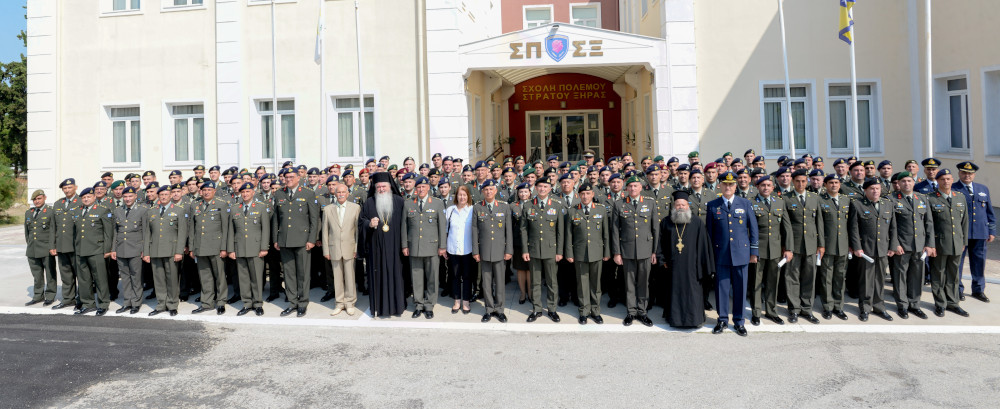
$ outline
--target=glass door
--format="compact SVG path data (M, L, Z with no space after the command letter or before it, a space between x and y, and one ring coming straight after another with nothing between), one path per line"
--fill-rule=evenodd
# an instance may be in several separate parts
M538 160L545 162L547 157L554 154L559 155L561 160L574 162L583 159L584 150L592 149L598 157L602 155L602 140L601 136L602 122L600 112L592 113L528 113L528 134L527 155L529 163Z

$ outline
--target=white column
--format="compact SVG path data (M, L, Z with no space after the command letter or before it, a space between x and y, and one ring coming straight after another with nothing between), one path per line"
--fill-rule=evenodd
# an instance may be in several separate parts
M217 163L224 168L228 166L250 166L248 158L241 159L240 139L245 139L248 132L242 119L246 112L242 87L240 20L245 3L240 0L216 0L216 112ZM206 157L207 166L213 165L212 160Z
M64 159L60 155L59 115L58 60L59 5L57 0L32 0L27 3L27 56L30 62L27 67L28 82L27 97L27 173L28 177L27 196L37 189L43 189L52 201L62 196L57 187L62 176L60 166Z
M444 0L427 0L427 56L428 102L430 153L438 152L462 158L468 162L469 130L468 100L465 93L463 73L459 65L458 48L461 43L471 41L462 37L462 31L459 25L460 14L453 1Z
M654 67L656 93L657 153L667 156L685 154L693 150L699 150L699 127L698 120L694 0L664 0L661 7L663 24L661 33L666 40L665 58L660 66Z

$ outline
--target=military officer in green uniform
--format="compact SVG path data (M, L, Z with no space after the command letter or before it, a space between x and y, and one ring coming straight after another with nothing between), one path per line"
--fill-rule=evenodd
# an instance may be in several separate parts
M655 251L659 234L659 224L653 220L656 214L656 202L641 195L642 183L638 177L632 176L626 182L627 195L624 200L616 203L612 212L612 222L610 227L611 249L615 263L623 266L625 277L627 314L623 321L623 325L630 326L634 319L647 326L652 326L652 321L647 315L648 283L651 264L656 264Z
M933 218L925 196L914 191L915 179L907 170L893 175L891 181L898 185L899 189L891 194L895 207L895 216L900 247L896 249L896 256L890 259L891 274L893 282L893 295L896 301L899 317L906 319L911 313L922 319L927 319L926 315L919 307L924 277L924 259L935 255L935 243Z
M274 215L272 219L271 233L275 248L280 251L285 285L285 290L289 305L280 315L287 316L294 313L299 317L305 316L309 302L310 276L309 252L318 240L320 213L319 202L315 192L308 188L300 185L300 175L293 171L285 171L283 175L284 187L275 193Z
M846 320L847 316L843 311L845 283L849 251L848 220L851 199L840 193L842 179L834 173L824 176L823 193L820 194L820 208L823 218L825 241L825 250L819 270L817 279L818 283L817 288L823 307L822 315L825 320L835 316L842 320Z
M127 311L131 314L137 314L142 304L142 255L144 243L148 240L144 226L146 213L148 209L138 203L139 190L130 186L123 191L124 206L112 210L115 226L110 258L117 261L119 273L123 287L122 292L123 298L122 307L115 311L118 315Z
M935 307L934 314L939 317L943 317L946 310L965 317L969 315L959 304L960 258L968 242L969 211L964 194L952 191L953 176L949 169L942 169L936 173L937 190L927 195L933 219L936 255L931 262L931 284Z
M56 305L51 308L55 310L73 306L75 310L79 308L77 290L77 270L74 253L74 239L73 232L74 224L73 215L75 211L82 203L77 195L77 186L74 178L67 178L58 185L66 196L56 201L52 206L56 232L55 239L55 247L57 251L58 267L62 284L62 300Z
M884 274L888 266L888 257L894 256L899 245L894 214L893 204L889 199L881 197L881 185L877 179L871 177L863 185L864 197L852 201L849 213L848 227L850 247L854 252L854 257L862 259L863 271L861 272L859 305L861 321L867 321L870 312L888 321L892 321L892 317L885 309L883 296Z
M196 261L201 284L201 305L191 313L196 314L215 309L218 315L224 314L228 295L228 287L224 270L223 258L227 257L226 249L228 238L231 210L228 203L216 197L216 182L206 181L201 186L202 200L194 202L188 210L189 222L188 234L190 242L190 252Z
M819 320L812 314L812 304L815 298L816 268L817 256L821 259L825 251L825 227L820 209L820 196L806 190L809 183L807 170L799 169L792 173L793 189L783 196L787 210L787 216L792 224L793 242L793 259L789 261L789 267L786 273L785 280L788 295L789 323L796 323L799 316L814 324L818 324Z
M787 262L793 259L792 250L794 246L791 221L787 216L785 202L773 195L776 186L770 175L765 175L757 180L756 187L757 194L751 200L753 210L757 219L759 247L758 261L754 267L751 298L752 317L751 322L755 326L760 324L761 311L765 312L764 317L779 325L784 325L783 321L778 315L776 310L780 268L778 265L783 258Z
M106 274L105 257L112 252L112 243L115 232L111 211L106 207L96 202L96 196L91 188L85 188L80 195L82 206L74 212L74 251L78 272L81 308L76 314L80 315L96 311L98 316L103 316L107 311L110 305L110 299ZM95 287L97 298L95 302Z
M510 204L498 199L498 182L489 178L480 187L484 199L473 206L472 237L472 256L480 264L482 280L482 290L486 309L481 322L489 322L494 316L502 323L506 322L507 318L504 312L506 261L513 257L513 239L511 209Z
M237 264L240 295L244 307L236 314L240 317L252 311L258 316L262 316L264 259L267 255L269 247L271 220L271 210L268 205L256 199L253 183L244 183L239 189L240 200L232 205L230 213L231 219L228 235L227 254L230 259L235 260Z
M584 181L577 190L580 202L568 210L565 222L566 227L564 257L575 267L577 296L580 303L578 323L585 325L590 318L598 324L604 323L600 311L600 304L602 296L601 284L602 263L610 259L609 212L605 206L594 202L594 189L591 183Z
M841 193L852 199L859 199L864 196L863 187L865 179L865 171L864 162L858 161L849 166L849 180L842 181Z
M170 316L176 316L179 303L179 267L182 260L187 240L188 215L186 207L172 202L173 191L178 190L168 186L163 186L157 191L158 201L146 214L145 226L147 239L144 243L143 260L151 264L153 271L154 291L157 296L157 305L149 315L154 316L164 312L169 312Z
M25 225L26 256L33 279L33 298L24 305L28 306L43 302L46 307L53 303L56 295L57 285L55 266L55 256L57 252L55 246L56 227L52 207L45 204L46 194L41 190L36 190L31 194L32 207L27 210L24 217Z
M433 308L437 301L438 293L439 257L445 255L447 242L447 222L444 216L445 209L442 201L431 196L428 178L421 176L416 178L414 198L404 201L403 211L405 215L400 231L403 255L409 258L414 307L412 318L417 318L423 313L428 320L434 317Z
M522 246L524 253L520 255L523 260L530 263L533 308L527 319L528 322L533 322L542 315L541 288L543 273L548 292L547 300L548 316L554 322L561 321L556 309L558 290L556 263L562 259L564 248L564 219L565 209L560 201L551 197L551 183L546 177L535 181L536 196L529 202L523 203L520 229L521 233Z

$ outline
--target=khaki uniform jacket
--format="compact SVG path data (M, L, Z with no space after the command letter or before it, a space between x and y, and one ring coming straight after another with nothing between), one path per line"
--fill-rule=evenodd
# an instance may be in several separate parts
M794 247L790 249L794 254L815 255L818 247L825 247L825 227L820 209L820 197L812 192L804 192L805 198L805 205L801 204L798 197L798 193L793 190L783 196L788 214L786 215L791 219L794 243Z
M935 247L933 217L925 196L914 191L912 203L900 192L891 193L895 203L894 210L899 238L899 244L905 252L920 251L925 247Z
M340 220L337 211L337 204L326 206L323 211L322 246L324 256L329 256L331 260L353 259L357 252L358 220L360 213L361 207L348 199L344 204L344 220Z
M655 201L640 195L635 201L630 196L616 203L612 211L611 230L610 234L611 242L611 254L620 255L624 258L639 260L649 258L654 252L657 247L657 243L659 236L659 224L652 219L656 216Z
M161 216L160 212L160 204L156 205L147 212L145 221L146 235L149 239L144 242L143 255L153 258L165 258L184 253L184 249L187 244L187 230L189 222L186 206L169 203Z
M472 224L472 254L480 256L482 262L494 262L503 261L506 254L513 254L512 208L497 196L491 212L484 200L479 202L473 206L474 218Z
M656 203L656 212L655 221L658 225L664 217L668 217L670 213L670 208L672 204L672 198L673 188L665 184L661 184L661 187L655 191L648 186L642 190L641 195L654 199Z
M144 225L146 215L148 208L136 202L130 211L125 208L117 208L112 210L115 225L114 238L111 251L116 253L117 257L128 258L141 257L144 248L144 244L148 239Z
M256 257L260 251L267 251L269 247L271 220L271 208L267 205L255 199L250 202L250 206L244 214L244 202L241 200L231 206L227 248L227 252L235 252L237 257Z
M961 255L968 243L968 207L964 194L953 191L951 193L951 203L947 202L949 198L939 191L928 194L928 201L931 207L935 236L935 246L937 255Z
M531 258L552 259L557 255L561 256L564 249L564 221L565 209L560 201L550 196L543 203L536 197L529 202L524 202L522 206L521 231L522 251L529 253Z
M56 226L55 247L59 253L69 253L74 251L74 239L73 230L74 226L73 213L83 204L78 195L70 199L62 198L56 201L52 206Z
M760 259L776 259L782 257L782 252L786 250L790 251L794 246L791 221L787 216L787 211L783 200L774 196L770 196L770 206L766 204L766 199L758 194L750 200L757 220L758 232L758 254Z
M277 191L274 196L275 203L271 229L274 243L282 247L304 247L306 243L315 243L318 239L320 228L319 220L320 214L319 200L315 193L307 187L298 186L290 190L286 187Z
M43 205L37 217L33 217L34 208L29 209L25 212L24 221L24 229L26 245L26 256L34 258L50 257L49 251L55 248L56 231L54 213L52 207L47 205Z
M230 219L230 208L228 202L214 198L210 202L200 201L192 204L188 211L189 219L189 242L191 254L195 256L211 256L218 255L227 248Z
M851 248L857 250L863 250L866 255L873 258L880 257L886 257L888 251L894 249L899 245L894 214L893 203L884 197L878 200L879 207L876 211L875 204L865 197L851 202L848 228Z
M565 249L563 254L567 258L573 258L575 262L597 262L610 257L610 235L609 231L610 215L606 206L593 202L589 206L589 216L584 209L584 205L580 203L569 209L566 218Z
M847 256L849 252L848 222L851 198L843 194L838 195L837 204L828 193L824 193L820 195L820 206L823 217L825 240L825 254L833 256Z
M707 222L707 203L721 196L721 193L718 193L710 189L703 187L700 193L696 194L690 188L688 190L690 194L689 201L689 205L693 215L699 217L703 222Z
M401 224L401 242L403 247L408 249L410 257L438 257L438 250L447 248L447 221L444 214L445 210L442 201L427 194L422 212L419 208L419 200L415 194L413 199L403 201L403 211L405 218Z
M83 216L83 208L78 208L74 213L74 242L75 252L77 256L103 255L112 251L112 244L114 239L115 227L111 212L108 208L96 203L87 208L87 215Z

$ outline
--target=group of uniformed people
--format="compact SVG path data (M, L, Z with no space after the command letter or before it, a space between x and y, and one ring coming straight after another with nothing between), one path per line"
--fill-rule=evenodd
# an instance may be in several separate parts
M890 321L883 297L884 276L890 276L899 317L927 317L919 306L923 285L930 283L937 317L949 311L966 317L959 273L967 256L973 278L971 296L988 303L983 272L986 243L995 240L996 226L988 188L974 181L978 166L966 161L949 170L936 158L906 162L904 171L894 172L893 163L840 158L827 171L822 157L778 158L779 169L768 172L764 158L747 149L742 159L728 152L713 162L701 163L698 152L689 153L686 164L675 157L645 157L636 162L629 154L604 160L587 150L577 162L560 161L558 154L529 164L523 157L486 160L463 166L461 159L437 154L420 167L408 156L401 167L371 157L357 172L352 165L311 168L286 162L276 176L262 167L251 173L245 169L196 166L188 179L175 169L161 185L153 170L116 180L110 172L80 191L72 177L59 184L63 196L49 206L45 192L35 191L24 221L28 263L34 278L34 295L27 305L56 303L54 309L73 307L77 314L106 314L111 301L123 296L118 313L138 313L144 289L158 302L150 315L177 314L178 303L199 292L197 313L213 310L223 315L227 304L243 301L238 315L263 314L263 303L276 300L283 286L288 306L280 315L306 315L310 287L325 286L324 302L337 298L337 310L353 314L353 299L347 302L338 294L345 281L332 276L337 265L321 247L325 206L338 205L338 189L355 205L364 205L373 173L387 172L406 203L407 217L401 232L407 294L413 294L415 317L433 308L439 286L448 295L447 263L442 262L446 232L443 222L424 235L422 222L454 204L457 190L467 191L474 203L473 252L477 264L472 297L485 300L484 323L495 317L505 323L503 284L516 275L520 290L519 303L532 302L528 323L545 314L555 323L561 320L555 308L572 302L579 306L578 323L601 322L602 287L609 293L609 309L620 303L628 306L624 324L654 325L646 312L654 305L668 306L670 265L656 256L675 243L660 243L660 225L670 214L680 191L687 208L707 226L717 265L704 287L705 309L712 309L707 296L713 288L720 313L716 333L727 327L730 297L737 332L744 336L742 302L748 298L754 326L762 317L783 325L775 306L786 301L789 321L820 322L812 313L845 319L845 295L858 299L862 322L872 313ZM367 295L368 279L351 277L350 283ZM365 259L343 256L363 273ZM62 297L56 300L56 271L63 284ZM546 303L542 304L542 285L547 289ZM230 283L237 294L229 298Z

